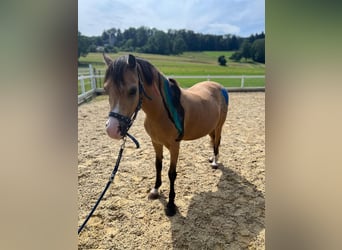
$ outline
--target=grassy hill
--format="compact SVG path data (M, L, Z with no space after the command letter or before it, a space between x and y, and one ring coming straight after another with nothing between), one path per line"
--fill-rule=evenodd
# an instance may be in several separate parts
M189 75L193 76L200 75L250 75L265 75L265 66L266 65L250 61L245 62L243 58L240 63L229 60L229 58L233 52L229 51L205 51L203 52L185 52L181 55L174 55L168 56L162 55L135 53L131 53L136 56L141 57L149 61L159 70L167 76L180 75ZM100 74L104 74L106 67L103 61L102 54L100 53L90 53L85 57L80 57L79 61L80 63L79 72L82 68L87 69L88 64L92 64L96 70L100 70ZM227 87L234 86L240 86L241 79L210 79L218 82ZM265 79L245 79L245 86L265 86ZM206 79L178 79L176 78L182 87L188 87L197 82L205 80ZM224 55L227 61L227 66L219 66L217 60L220 55ZM120 52L114 54L110 53L109 56L114 59L122 55L128 54L125 52Z

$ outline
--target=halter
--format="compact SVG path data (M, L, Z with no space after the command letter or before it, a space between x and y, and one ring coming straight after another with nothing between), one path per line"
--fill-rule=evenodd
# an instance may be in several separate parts
M135 142L133 137L129 134L128 135L128 131L136 118L139 111L141 109L143 97L145 95L149 100L153 99L147 95L143 87L143 86L140 75L138 70L139 88L139 101L133 113L130 117L122 115L118 113L114 112L109 112L109 117L113 117L119 120L120 128L120 132L121 136L125 137L127 135ZM138 148L138 143L137 146Z

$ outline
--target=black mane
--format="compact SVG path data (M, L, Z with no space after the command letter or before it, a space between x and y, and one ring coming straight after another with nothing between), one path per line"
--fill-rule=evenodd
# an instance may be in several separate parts
M138 65L139 65L142 72L140 73L142 73L145 80L148 85L152 85L153 80L154 76L154 72L152 71L156 71L155 67L149 62L146 60L140 58L136 58Z
M106 81L111 77L115 83L121 83L123 82L123 78L125 71L128 66L127 59L128 61L128 56L121 56L111 63L108 67L106 71L105 77L105 81ZM154 71L156 71L155 67L149 62L148 61L141 58L136 58L136 59L138 66L138 70L143 76L147 84L150 85L152 84L154 76Z

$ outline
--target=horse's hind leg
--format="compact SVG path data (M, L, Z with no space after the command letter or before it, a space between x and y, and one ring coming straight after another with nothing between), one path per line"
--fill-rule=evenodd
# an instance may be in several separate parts
M216 168L218 167L219 151L220 142L221 138L221 134L219 134L215 136L215 141L213 147L214 154L211 163L212 168Z
M212 160L210 160L212 168L215 168L215 170L218 166L219 152L219 148L221 140L221 136L222 128L224 123L224 119L221 119L221 120L215 131L209 134L210 135L213 148L214 154Z
M159 193L158 190L162 183L161 176L162 167L163 151L163 145L152 142L156 155L155 163L156 171L156 180L154 188L151 190L148 196L149 199L156 199L159 197Z
M214 148L215 142L215 130L213 131L209 134L210 138L210 142L212 147ZM209 162L212 163L214 159L214 157L209 157Z

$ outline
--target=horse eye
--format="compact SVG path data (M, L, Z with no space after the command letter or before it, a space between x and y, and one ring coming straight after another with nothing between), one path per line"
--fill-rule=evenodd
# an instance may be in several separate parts
M137 88L135 87L133 88L131 88L128 93L129 96L135 96L137 91Z

